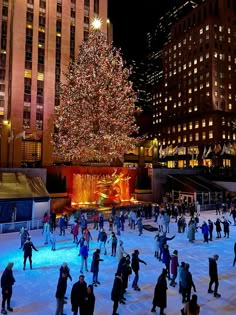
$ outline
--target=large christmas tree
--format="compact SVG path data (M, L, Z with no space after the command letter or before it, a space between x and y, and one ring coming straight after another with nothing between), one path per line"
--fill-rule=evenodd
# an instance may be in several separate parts
M99 30L93 30L90 34L88 40L82 43L77 60L69 64L68 70L65 74L66 78L65 83L61 84L61 105L56 108L55 125L55 132L53 136L54 154L66 160L77 160L81 162L94 161L110 162L115 159L123 159L124 153L136 146L139 140L137 136L138 129L135 118L135 113L140 110L135 107L136 95L132 87L132 82L129 81L130 69L124 66L120 51L107 42L106 36Z

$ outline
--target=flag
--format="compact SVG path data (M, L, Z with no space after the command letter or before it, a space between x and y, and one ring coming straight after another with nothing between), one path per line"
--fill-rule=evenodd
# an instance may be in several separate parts
M15 139L19 138L23 137L21 138L25 139L25 131L24 131L20 133L15 136Z
M207 151L205 155L205 158L209 156L208 155L212 152L212 150L211 146L210 146Z
M202 156L202 159L205 159L207 151L206 145L205 144Z
M174 155L178 154L178 146L174 147L176 148L173 148L172 154Z
M227 147L224 143L222 151L220 154L220 155L224 155L222 154L226 153Z
M8 143L9 143L14 140L14 133L12 129L10 135L8 138Z
M159 157L161 160L163 151L162 149L162 145L161 144L159 151Z
M216 154L220 152L221 150L221 146L222 145L219 144L215 145L214 150L214 151Z

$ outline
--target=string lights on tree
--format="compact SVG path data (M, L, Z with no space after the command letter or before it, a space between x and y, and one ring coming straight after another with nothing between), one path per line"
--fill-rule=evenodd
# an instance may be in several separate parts
M125 67L123 61L120 51L107 42L107 39L97 26L92 28L88 40L83 42L80 48L78 57L76 61L69 64L68 70L65 74L65 82L61 84L60 98L61 98L60 106L56 107L55 118L55 132L53 135L54 154L61 157L65 160L77 160L81 162L87 162L91 161L102 162L110 162L115 159L122 160L125 153L135 147L141 139L137 137L138 131L138 127L136 124L135 114L141 110L135 106L136 100L136 95L132 87L132 83L129 79L131 72L130 68ZM93 22L93 25L98 25L98 23Z

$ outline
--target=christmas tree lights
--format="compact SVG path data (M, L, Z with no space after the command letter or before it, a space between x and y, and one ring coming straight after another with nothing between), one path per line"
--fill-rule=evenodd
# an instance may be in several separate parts
M65 82L61 84L61 99L60 106L56 106L55 117L55 132L53 135L54 154L65 160L77 160L81 162L87 162L91 161L102 162L110 162L115 159L122 160L125 152L135 147L140 140L137 136L138 128L136 124L135 115L139 110L135 107L136 99L136 95L132 87L132 82L129 81L130 71L124 64L120 51L107 42L106 36L99 30L93 30L90 34L88 40L82 43L77 60L69 64L68 70L65 74Z

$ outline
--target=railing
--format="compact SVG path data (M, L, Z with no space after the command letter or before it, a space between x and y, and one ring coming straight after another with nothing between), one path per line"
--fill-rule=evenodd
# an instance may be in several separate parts
M26 227L28 231L29 230L33 230L37 229L42 228L43 222L42 224L42 220L33 220L31 221L22 221L18 222L2 223L0 225L0 234L7 233L15 232L19 232L22 227Z

